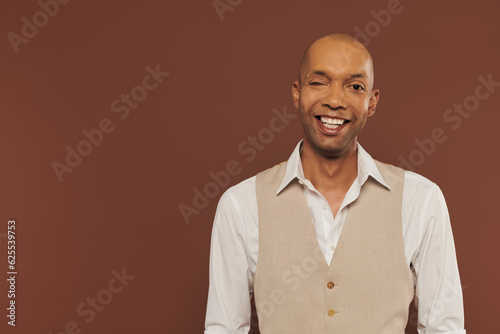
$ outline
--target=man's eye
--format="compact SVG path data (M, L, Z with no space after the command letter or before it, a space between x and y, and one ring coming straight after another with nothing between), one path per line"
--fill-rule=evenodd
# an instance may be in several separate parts
M358 91L361 90L365 89L360 85L356 84L355 84L351 86L353 87L353 88Z
M310 85L312 85L317 86L322 84L319 82L311 82Z

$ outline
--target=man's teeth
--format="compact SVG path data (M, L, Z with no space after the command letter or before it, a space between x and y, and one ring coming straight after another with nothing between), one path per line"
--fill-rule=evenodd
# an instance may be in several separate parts
M322 117L321 116L321 121L326 127L331 128L336 128L344 123L345 120L336 118Z

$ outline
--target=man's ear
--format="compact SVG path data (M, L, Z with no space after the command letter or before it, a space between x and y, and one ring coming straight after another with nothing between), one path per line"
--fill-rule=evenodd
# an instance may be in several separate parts
M292 95L293 103L296 109L298 110L298 105L300 97L300 85L298 81L295 81L292 85Z
M372 91L369 103L368 112L368 117L373 115L375 113L377 104L379 99L379 95L380 95L379 89L373 89L373 91Z

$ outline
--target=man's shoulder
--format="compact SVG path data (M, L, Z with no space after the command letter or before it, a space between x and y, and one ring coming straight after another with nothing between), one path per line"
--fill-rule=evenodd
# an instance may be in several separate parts
M374 159L378 167L384 167L388 170L394 172L398 171L404 175L405 182L409 182L413 185L422 187L423 188L432 188L438 185L432 181L428 178L424 176L413 171L407 170L399 166L394 165L389 163L382 162Z
M431 195L441 191L437 184L428 178L414 171L407 170L402 167L379 161L374 159L379 170L384 178L389 178L389 182L392 175L398 174L403 176L403 199L405 203L409 203L418 199L424 199ZM383 173L381 169L385 170Z
M243 180L238 183L231 186L224 191L221 197L220 201L226 201L230 198L235 199L239 199L248 197L248 195L255 194L255 183L256 175L247 178Z
M281 166L282 167L287 161L283 161L263 170L262 170L254 175L243 180L236 184L229 187L221 196L221 200L227 200L230 198L238 200L247 200L251 196L256 196L256 182L257 176L262 175L268 175L275 174Z
M413 171L408 170L404 170L405 174L405 182L407 179L407 181L419 186L429 188L437 187L437 184L428 178L424 176Z
M416 203L415 201L422 203L428 203L428 199L429 200L437 195L442 196L441 190L437 184L428 178L416 172L404 169L404 194L403 199L406 204Z

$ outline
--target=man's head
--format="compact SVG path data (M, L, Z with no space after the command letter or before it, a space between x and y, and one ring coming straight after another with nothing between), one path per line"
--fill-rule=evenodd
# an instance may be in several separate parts
M371 116L375 111L379 95L378 89L373 89L374 79L372 58L364 46L349 35L343 34L329 34L313 42L304 53L300 67L298 81L293 82L292 89L293 102L298 111L305 133L304 144L309 146L324 156L333 158L341 156L356 148L357 137L365 125L367 117Z

